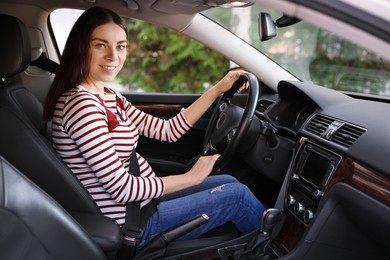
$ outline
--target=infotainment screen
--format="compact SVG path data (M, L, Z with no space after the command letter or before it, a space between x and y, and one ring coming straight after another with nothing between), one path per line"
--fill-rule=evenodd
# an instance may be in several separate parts
M302 167L299 174L303 179L312 184L317 188L326 185L326 181L328 177L329 169L331 165L331 161L327 158L312 150L306 150L307 152L306 158L303 163Z

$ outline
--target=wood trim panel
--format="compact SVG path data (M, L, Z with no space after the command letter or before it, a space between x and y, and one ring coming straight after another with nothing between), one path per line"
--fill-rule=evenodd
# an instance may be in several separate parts
M354 163L354 173L351 178L346 181L356 188L384 203L390 206L390 176L385 175L371 170L357 163Z
M134 106L143 111L154 116L161 117L173 117L177 115L181 110L183 107L180 105L156 104L136 103L133 103Z
M270 245L271 249L278 255L284 255L291 251L297 244L303 235L306 227L301 223L295 219L295 217L290 214L286 214L285 222L282 229L272 242Z
M328 186L327 190L330 190L336 183L343 182L348 184L363 192L372 197L390 206L390 176L377 172L354 161L350 158L344 157L341 163Z

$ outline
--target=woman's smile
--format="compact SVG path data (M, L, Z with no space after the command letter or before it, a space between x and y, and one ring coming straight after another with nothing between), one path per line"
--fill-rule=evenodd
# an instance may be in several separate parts
M114 66L100 65L100 67L104 70L109 72L113 72L118 66Z

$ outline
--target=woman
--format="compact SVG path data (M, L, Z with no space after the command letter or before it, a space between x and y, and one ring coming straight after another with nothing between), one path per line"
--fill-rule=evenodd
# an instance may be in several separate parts
M139 134L165 142L175 142L193 125L219 96L228 90L239 77L241 73L231 71L213 87L207 91L189 107L181 110L180 114L169 120L162 120L138 110L119 93L105 86L106 83L112 81L121 69L126 58L127 32L126 26L120 17L110 10L99 7L94 7L85 11L77 21L71 31L62 55L61 63L49 93L45 106L45 118L52 121L52 132L54 148L90 193L104 215L116 220L120 225L124 224L126 203L139 200L143 207L155 198L160 198L156 211L150 218L144 227L141 240L137 244L138 249L142 247L155 236L165 230L191 217L205 213L210 216L210 221L206 224L181 238L186 239L196 238L211 229L232 220L243 234L258 228L260 217L265 208L246 187L229 175L209 176L219 155L202 156L187 173L163 177L158 177L144 158L136 153L140 169L140 177L129 175L130 156L137 146Z

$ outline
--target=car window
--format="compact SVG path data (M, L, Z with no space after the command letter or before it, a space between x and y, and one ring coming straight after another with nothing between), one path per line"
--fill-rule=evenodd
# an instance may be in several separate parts
M134 91L141 92L178 93L186 93L191 94L202 93L209 87L220 79L225 71L229 68L230 62L223 56L217 52L201 44L170 29L150 24L142 21L131 19L126 19L128 29L129 39L127 60L124 67L115 80L108 85L122 92L130 92ZM82 12L82 10L67 9L59 9L52 12L50 16L50 21L60 53L62 53L67 37L73 25Z
M57 9L50 14L50 23L52 27L58 49L59 49L60 53L62 53L68 36L73 25L81 14L83 10L71 9Z
M260 41L258 34L258 17L260 12L270 13L274 21L283 15L271 9L256 5L244 8L229 9L223 8L214 8L203 12L202 14L215 21L234 33L250 44L301 80L339 90L361 93L390 96L390 62L359 46L343 38L302 21L294 25L278 29L276 37L266 41Z

